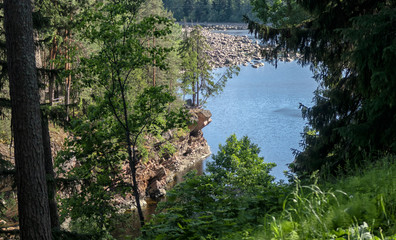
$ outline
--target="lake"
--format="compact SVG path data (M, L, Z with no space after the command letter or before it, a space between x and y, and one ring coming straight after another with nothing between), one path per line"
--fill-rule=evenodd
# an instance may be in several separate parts
M223 92L219 95L208 99L204 107L212 112L212 122L202 130L213 154L217 152L219 144L224 144L227 138L234 133L240 138L245 135L261 148L261 155L266 162L272 162L278 165L270 172L277 180L286 179L283 171L288 170L287 165L293 161L292 148L299 149L300 135L306 123L302 118L299 108L300 103L308 106L312 106L313 93L319 85L312 78L312 74L308 67L303 68L294 62L283 63L279 62L277 68L268 64L257 69L250 66L241 66L241 70L238 76L228 80ZM129 221L127 225L120 223L114 234L119 237L128 236L135 236L139 231L131 226ZM145 207L146 218L156 210L156 202L152 202ZM198 162L188 170L196 169L200 174L205 168L205 163ZM169 187L181 181L186 171L178 173L174 183L170 183ZM247 35L247 30L236 30L232 34ZM133 218L137 227L139 224L137 214L133 213ZM217 69L214 73L221 73L225 69ZM204 161L211 161L211 156ZM122 229L122 233L117 231Z
M279 62L277 68L269 64L256 69L249 66L242 66L239 75L229 80L224 90L220 95L208 99L205 108L212 112L212 122L202 130L213 154L217 152L219 144L224 144L227 138L234 133L240 138L246 135L256 144L260 147L262 156L266 162L272 162L278 164L271 172L278 180L286 178L283 172L288 169L287 164L291 163L294 159L291 149L300 149L301 133L306 123L302 117L299 108L300 103L308 106L312 106L313 93L319 84L312 78L312 73L307 66L303 68L295 62ZM210 156L206 161L212 161ZM222 72L221 68L215 72Z

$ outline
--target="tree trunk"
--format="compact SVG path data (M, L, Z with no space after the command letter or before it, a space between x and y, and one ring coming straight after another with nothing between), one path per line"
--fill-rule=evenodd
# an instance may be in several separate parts
M200 82L198 77L196 84L196 90L197 94L196 92L196 99L197 105L199 108L199 91L200 91L199 86L199 82Z
M196 97L195 86L195 82L193 79L192 86L192 90L193 94L192 99L193 97L192 101L193 99L192 103L192 106L196 106L196 100L195 102Z
M56 200L56 190L55 175L53 167L53 162L51 148L50 137L48 123L48 119L45 113L42 111L42 129L43 143L45 163L45 170L47 178L49 204L51 227L53 230L54 228L58 229L60 228L58 212Z
M136 205L138 212L141 227L143 227L145 223L144 221L144 217L142 209L140 203L140 198L137 180L136 179L136 169L137 161L136 152L134 148L135 146L131 144L130 138L128 141L128 149L129 161L129 165L131 169L132 183L133 193L136 201ZM133 154L131 154L131 148L133 148ZM126 136L129 137L129 134Z
M155 53L154 51L153 66L153 85L155 88L156 84L156 71L155 66L156 62L155 57ZM155 48L155 41L154 32L152 37L153 43L153 48ZM155 31L155 28L152 30Z
M56 76L57 75L53 72L50 73L49 82L49 104L52 105L54 97L54 87ZM54 70L55 68L55 63L54 61L56 57L57 48L56 37L53 38L52 46L50 52L50 69Z
M71 78L71 74L69 73L65 80L65 97L66 115L66 121L69 121L69 112L70 96ZM66 30L65 44L66 48L65 53L65 60L66 58L65 69L66 71L70 71L71 70L70 63L70 57L69 48L68 43L69 45L70 31L68 30Z
M20 235L22 240L51 240L51 230L44 162L44 154L40 113L37 76L34 52L32 16L31 0L5 0L4 3L6 41L8 68L10 87L10 92L12 111L12 120L15 143L15 159Z
M138 160L136 156L135 145L136 147L136 140L132 144L131 138L131 134L129 126L128 114L127 105L125 94L125 88L122 88L123 84L119 81L119 85L121 86L121 93L123 108L123 115L125 123L125 136L127 144L127 148L128 156L129 166L131 170L132 185L133 193L134 196L136 201L136 205L138 212L141 227L145 226L144 225L144 217L140 203L140 197L137 180L136 179L136 167ZM136 138L137 139L138 135Z
M196 48L197 54L197 69L198 73L196 75L196 90L197 94L196 99L197 97L196 103L197 101L197 107L199 107L199 90L200 92L199 86L200 80L200 76L199 72L201 71L200 62L202 56L201 55L201 50L200 52L201 47L200 46L199 37L197 37L196 40L196 44L197 50Z

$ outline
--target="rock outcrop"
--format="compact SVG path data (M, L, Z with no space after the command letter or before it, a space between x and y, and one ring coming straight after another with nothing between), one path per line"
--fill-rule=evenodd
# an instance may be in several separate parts
M183 172L190 168L196 163L205 159L211 154L209 146L203 136L202 129L211 122L211 115L210 111L201 109L190 109L191 118L194 122L187 131L180 130L175 130L169 131L163 136L164 140L154 144L154 148L148 162L144 163L139 163L137 167L137 180L139 184L139 188L142 198L148 198L152 200L157 200L166 194L166 190L175 180L178 173ZM120 197L115 199L117 205L121 208L129 208L134 201L132 193L122 198ZM167 143L171 143L176 150L174 153L163 155L160 149Z
M185 130L178 129L169 131L163 135L163 139L159 140L153 137L147 139L151 146L148 150L150 154L147 162L140 162L137 167L137 178L140 192L142 198L150 198L155 200L165 195L167 187L172 183L180 172L184 172L198 162L202 161L211 154L209 146L203 136L202 129L211 122L211 115L210 111L201 109L190 109L191 118L194 123L189 128ZM67 134L62 131L62 133L51 133L51 137L52 141L51 145L54 155L61 149ZM131 204L135 202L131 192L124 197L119 196L114 199L114 203L122 209L130 208ZM2 191L11 190L12 180L0 183L0 188ZM125 181L130 182L130 171L127 163L123 168L123 174ZM165 145L170 143L174 151L168 152L163 150ZM6 153L7 149L6 145L0 145L2 152ZM74 161L64 168L70 167L76 163Z
M190 134L194 136L198 136L200 133L200 131L212 121L211 117L212 115L210 111L209 110L197 109L191 109L190 111L191 117L194 123L194 124L189 126L190 132Z

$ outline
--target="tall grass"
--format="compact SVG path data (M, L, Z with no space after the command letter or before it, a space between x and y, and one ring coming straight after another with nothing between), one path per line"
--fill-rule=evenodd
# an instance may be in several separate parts
M302 182L296 179L294 183L289 185L273 185L265 191L259 191L256 185L246 186L253 190L248 195L240 194L236 196L225 187L216 185L211 176L199 177L192 176L185 182L174 189L174 194L184 201L177 201L161 215L157 216L157 221L147 230L146 239L228 239L298 240L325 239L341 240L396 239L396 156L390 156L374 164L370 164L335 179L318 182L314 174L311 180ZM208 191L196 191L211 186ZM262 197L265 201L259 201Z
M282 211L265 217L263 225L251 235L245 239L365 239L396 239L396 170L395 157L388 157L365 169L361 169L353 176L343 176L333 183L319 184L315 182L310 185L301 185L300 181L296 180L294 190L285 200Z

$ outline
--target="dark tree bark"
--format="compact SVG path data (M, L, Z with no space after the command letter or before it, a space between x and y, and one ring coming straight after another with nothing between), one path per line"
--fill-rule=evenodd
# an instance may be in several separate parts
M12 111L12 120L15 143L15 155L16 173L20 235L22 240L51 240L51 230L44 162L44 155L39 100L37 77L34 50L31 0L4 0L6 42L8 66L8 71L10 83L10 92Z
M54 97L54 85L56 78L56 74L53 72L50 73L49 82L49 101L50 105L52 105ZM54 63L56 56L57 48L56 37L54 37L52 44L52 46L50 52L50 58L51 62L50 65L50 69L53 70L55 69L55 63Z
M195 76L194 74L194 79L192 83L192 106L196 106L196 98L195 83Z
M71 74L69 73L65 80L65 97L66 115L66 119L67 123L69 121L70 103L70 99L71 79ZM71 70L70 55L69 43L71 35L69 30L66 30L65 37L65 59L66 57L65 70L67 71Z
M48 118L44 112L42 112L42 133L44 153L45 165L45 170L47 178L48 196L51 224L52 229L57 228L55 229L60 229L59 219L57 206L56 199L56 190L55 175L53 167L53 161L52 156L50 139L48 122Z
M154 51L153 64L153 84L154 88L156 85L156 68L155 66L156 62L155 57L155 53ZM155 39L154 32L152 38L153 44L153 48L155 48ZM152 30L155 31L155 29Z
M142 131L140 131L140 133L136 135L132 144L131 137L131 132L129 127L129 123L127 105L127 100L125 96L125 90L124 86L120 80L120 78L118 78L118 82L120 87L121 87L121 92L123 108L123 112L125 124L125 135L127 144L129 165L131 170L132 184L133 194L135 198L136 202L136 206L137 208L140 221L140 226L143 227L145 223L144 221L144 217L142 209L140 202L140 195L137 181L136 176L136 168L138 161L136 154L135 145L136 147L138 137Z

